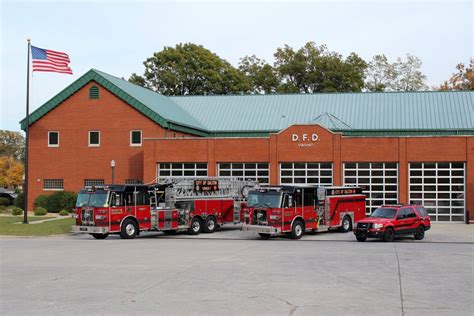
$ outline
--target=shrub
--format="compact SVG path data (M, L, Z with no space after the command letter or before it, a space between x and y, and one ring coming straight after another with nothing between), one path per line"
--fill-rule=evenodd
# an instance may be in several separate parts
M14 204L17 208L24 209L25 209L24 200L24 194L22 191L21 194L20 192L15 200Z
M23 213L23 209L19 208L15 206L11 209L11 214L15 216L18 215L22 215Z
M69 212L66 210L61 210L59 213L60 216L65 216L69 215Z
M45 208L39 207L35 209L34 212L35 216L43 216L47 214L47 210Z
M0 206L7 206L12 204L10 200L9 199L4 197L0 197Z
M40 195L35 199L34 203L34 207L37 208L41 207L42 208L48 209L48 205L49 195Z

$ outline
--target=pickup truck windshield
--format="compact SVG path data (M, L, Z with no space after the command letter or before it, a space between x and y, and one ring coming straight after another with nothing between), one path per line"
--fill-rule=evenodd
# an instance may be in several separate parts
M372 213L371 217L380 218L394 218L396 213L396 209L390 208L378 208Z
M277 192L261 192L251 191L249 193L247 202L248 206L253 207L264 207L279 208L281 204L281 194Z
M92 192L90 193L79 193L77 199L76 203L76 207L88 206L95 207L104 207L107 203L107 193L103 192L98 193L96 192Z

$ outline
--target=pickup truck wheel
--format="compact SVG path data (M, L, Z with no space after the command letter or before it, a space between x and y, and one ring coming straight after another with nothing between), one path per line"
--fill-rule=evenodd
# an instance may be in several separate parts
M346 215L343 219L341 224L340 231L345 233L351 231L352 229L352 221L350 216Z
M203 229L205 233L214 233L217 228L217 223L214 217L212 216L208 217L207 217L206 221L205 221Z
M425 234L425 230L423 226L419 226L416 230L414 236L415 239L417 240L421 240L423 239Z
M357 241L360 242L365 242L367 238L368 237L362 236L356 236Z
M388 229L387 227L383 235L383 240L387 242L392 242L394 239L394 232L393 228L389 227Z
M294 239L299 239L303 236L305 228L303 222L300 220L296 220L293 224L292 228L291 237Z
M188 232L191 235L198 235L200 232L201 234L202 226L202 221L198 218L196 217L192 219Z
M136 221L134 221L130 219L126 219L122 224L120 233L120 237L124 239L132 239L136 237L138 233L138 228L135 222Z
M96 239L106 239L108 236L108 234L104 234L92 233L91 235Z
M259 233L259 236L264 239L266 239L270 238L271 234L265 233Z

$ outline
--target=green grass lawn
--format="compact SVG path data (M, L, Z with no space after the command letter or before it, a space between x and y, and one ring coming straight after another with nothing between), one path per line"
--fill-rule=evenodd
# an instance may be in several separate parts
M74 225L75 220L70 217L47 222L43 223L35 224L14 224L23 221L23 216L2 216L0 219L0 235L25 236L46 236L51 235L66 234L71 231L71 225ZM29 222L51 218L46 216L44 217L28 217Z

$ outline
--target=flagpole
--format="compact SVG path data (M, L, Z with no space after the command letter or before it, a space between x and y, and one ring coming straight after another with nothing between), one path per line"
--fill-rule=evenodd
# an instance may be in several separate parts
M30 68L30 38L27 39L28 44L27 61L27 80L26 103L26 119L25 140L26 150L25 155L25 159L24 168L25 172L24 189L24 216L23 223L28 225L28 164L29 142L29 82L30 76L29 72Z

